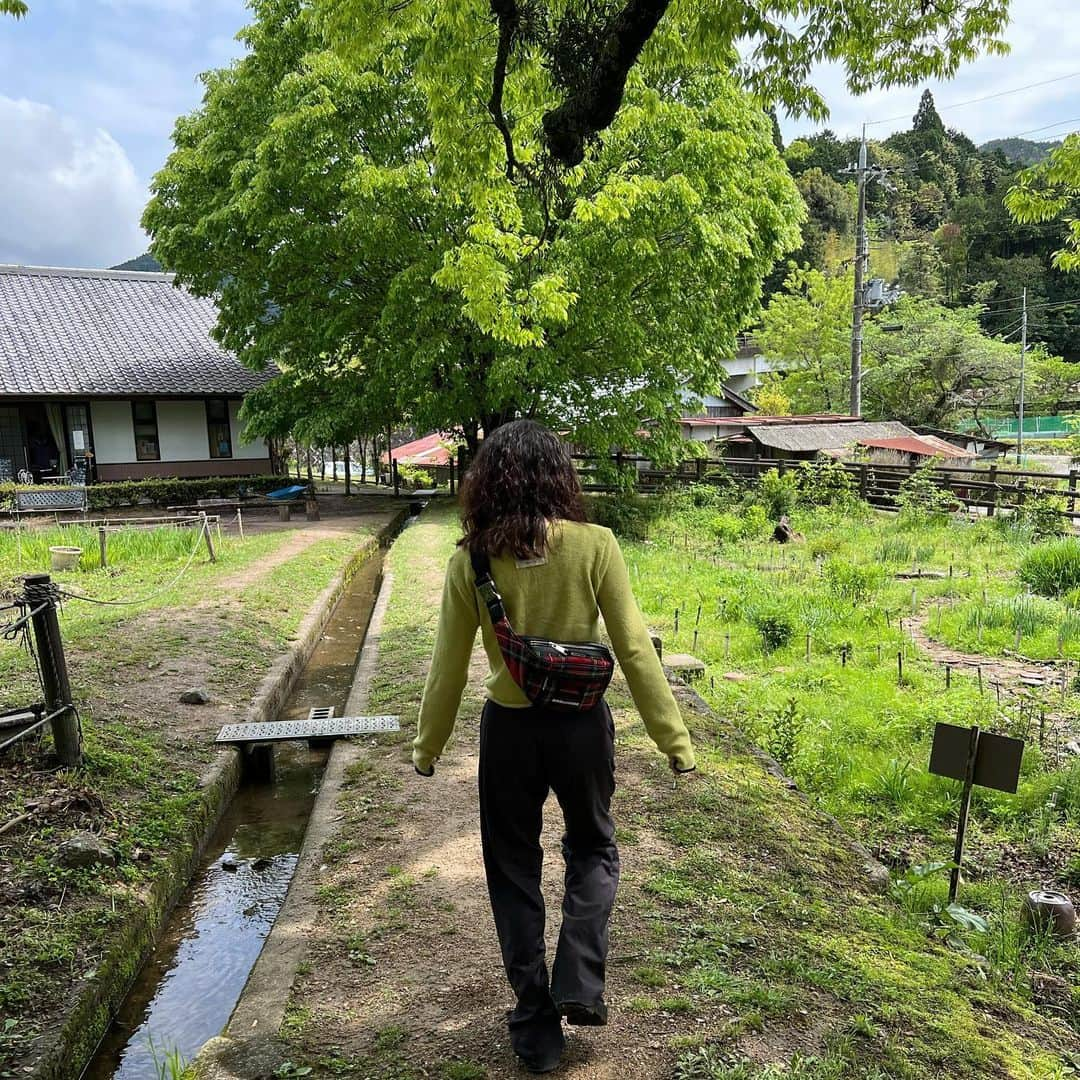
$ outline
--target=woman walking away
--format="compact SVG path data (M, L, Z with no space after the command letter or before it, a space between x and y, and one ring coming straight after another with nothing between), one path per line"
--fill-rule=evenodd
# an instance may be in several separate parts
M422 699L412 757L417 772L430 777L454 726L478 625L490 665L480 731L479 800L483 856L491 905L506 972L518 1002L509 1019L512 1048L532 1073L556 1069L565 1044L561 1024L603 1025L607 1019L604 991L609 919L620 871L610 807L614 786L614 724L602 694L614 664L600 638L600 615L650 737L680 774L696 767L690 739L634 599L622 553L610 530L586 523L581 488L567 450L553 434L535 422L521 419L498 428L483 442L461 488L463 536L448 565L433 656ZM562 924L550 980L545 959L545 911L541 888L542 807L553 790L564 815L565 888Z

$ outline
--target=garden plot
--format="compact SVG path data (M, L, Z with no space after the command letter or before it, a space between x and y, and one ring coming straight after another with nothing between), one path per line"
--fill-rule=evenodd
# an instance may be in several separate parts
M963 940L1014 993L1030 996L1028 969L1077 979L1077 947L1023 942L1018 913L1023 892L1042 886L1080 893L1080 758L1070 749L1078 730L1080 637L1073 628L1072 594L1052 598L1029 595L1029 577L1051 557L1028 520L955 518L914 505L895 515L880 514L832 492L820 507L793 502L813 489L804 481L779 508L766 485L754 495L701 489L670 496L660 504L599 501L599 515L623 533L632 579L648 623L671 651L691 648L707 665L696 685L705 698L779 761L802 789L893 868L897 895L936 932ZM946 909L947 877L960 785L928 773L930 741L937 722L972 725L1026 739L1023 770L1017 795L976 790L960 903L978 916L978 931L956 927ZM777 510L787 511L806 542L780 547L769 539Z

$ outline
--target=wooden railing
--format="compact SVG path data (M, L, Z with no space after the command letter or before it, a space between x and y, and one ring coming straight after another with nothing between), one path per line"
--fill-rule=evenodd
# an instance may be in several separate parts
M1065 507L1058 512L1070 518L1080 517L1077 502L1080 497L1080 468L1071 468L1068 473L1041 473L991 464L986 467L937 466L928 472L934 482L966 506L984 509L990 517L998 510L1013 510L1023 506L1029 499L1049 494L1065 497ZM632 470L636 489L643 492L655 491L675 485L693 483L720 483L729 478L754 485L768 470L777 470L780 474L803 467L804 460L759 458L689 459L673 469L655 469L647 458L630 454L600 455L574 454L585 491L612 492L618 488L603 479L603 465L614 465L621 470ZM913 465L842 461L838 463L852 478L854 491L867 503L887 509L895 509L902 484L919 470Z

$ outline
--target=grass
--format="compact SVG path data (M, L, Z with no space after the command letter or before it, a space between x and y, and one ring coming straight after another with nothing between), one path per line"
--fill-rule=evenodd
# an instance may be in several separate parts
M214 752L209 734L177 728L165 704L148 694L149 682L176 670L208 689L215 701L242 709L275 656L288 646L312 603L358 546L362 533L323 538L255 578L249 585L224 588L222 583L270 559L291 533L271 532L221 540L213 566L200 548L181 581L169 584L189 557L198 533L171 529L110 534L109 569L96 565L97 534L77 531L46 529L0 533L0 582L10 581L16 573L48 569L48 546L60 542L86 546L93 557L76 570L54 575L66 590L106 599L139 598L168 586L150 601L129 607L106 607L71 599L64 604L60 622L84 733L84 765L80 770L50 771L48 737L0 760L0 825L31 809L32 816L0 837L0 1015L13 1019L12 1038L0 1034L0 1072L33 1061L32 1039L54 1025L74 985L101 961L115 935L146 902L151 885L180 862L192 843L203 812L199 780ZM40 693L30 659L18 643L0 642L0 706L35 701ZM56 844L72 831L86 828L102 834L116 854L116 866L67 870L53 861Z
M927 630L950 644L1004 653L1020 638L1026 655L1080 656L1074 616L1061 602L1027 594L1017 570L1037 547L1006 523L875 515L857 507L800 509L792 521L808 542L783 550L763 536L715 542L707 530L711 507L695 506L693 493L672 499L649 524L648 540L624 541L631 577L648 622L672 651L690 648L707 663L707 675L697 686L708 702L781 762L790 775L853 834L903 868L950 858L959 786L926 771L935 723L978 724L1028 740L1018 794L976 789L962 902L986 918L989 930L951 935L988 960L987 981L1010 1000L1032 1005L1025 973L1028 967L1078 979L1080 969L1074 949L1025 940L1018 923L1021 893L1040 884L1066 886L1064 867L1078 860L1080 764L1063 753L1045 713L1062 714L1075 725L1079 702L1072 685L998 699L993 689L954 669L946 690L945 673L914 646L905 623L914 611L932 611ZM908 899L908 915L929 934L944 937L954 929L943 916L946 867ZM697 889L685 875L669 870L655 882L673 904L691 902ZM899 571L935 571L939 576L900 581L892 575ZM703 820L679 831L684 843L700 836ZM1080 1026L1080 997L1066 1020Z

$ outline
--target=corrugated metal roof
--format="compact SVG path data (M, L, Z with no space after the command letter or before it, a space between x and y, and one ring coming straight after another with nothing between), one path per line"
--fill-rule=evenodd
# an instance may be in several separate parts
M276 372L257 373L248 369L209 336L218 316L213 299L197 297L174 285L170 274L0 265L0 395L32 396L240 395L262 384Z
M784 451L805 452L842 447L868 439L881 439L914 437L914 433L903 424L895 421L877 422L852 421L837 423L808 423L749 426L746 433L761 445Z
M418 464L444 465L449 463L450 455L443 443L454 437L439 432L435 432L401 445L392 449L394 460L400 462L414 462ZM388 456L385 450L380 456L381 462L388 462Z
M928 457L963 458L974 458L978 455L934 437L917 435L905 438L861 439L858 444L867 447L886 449Z

